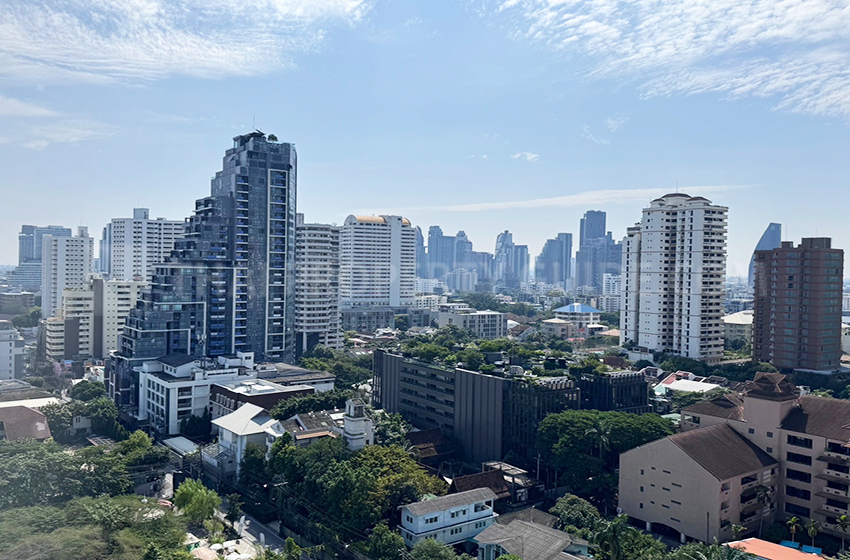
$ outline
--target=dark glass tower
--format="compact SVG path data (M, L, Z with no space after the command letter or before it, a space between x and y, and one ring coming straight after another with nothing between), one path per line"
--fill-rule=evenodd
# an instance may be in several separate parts
M222 166L211 181L211 195L196 201L194 214L186 220L185 238L177 242L171 257L156 269L149 292L144 295L127 321L117 354L112 361L110 391L119 403L132 402L132 369L143 361L173 353L214 356L253 351L257 358L291 361L294 357L294 286L297 158L294 145L270 140L260 131L234 138L234 146L225 153Z
M538 282L555 285L564 288L571 275L572 247L572 234L566 233L560 233L553 239L547 240L541 252L535 262L535 277Z
M756 251L776 249L781 246L781 232L782 226L778 223L770 223L765 231L762 235L757 244L749 265L748 282L749 289L754 289L755 283L755 269Z

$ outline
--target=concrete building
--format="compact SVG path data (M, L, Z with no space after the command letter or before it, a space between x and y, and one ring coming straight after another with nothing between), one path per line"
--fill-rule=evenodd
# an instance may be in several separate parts
M623 243L623 308L621 318L621 345L629 341L634 347L684 356L715 364L723 357L723 327L721 319L723 313L726 254L727 208L715 205L705 198L676 193L653 200L648 208L644 208L642 221L629 229Z
M567 284L572 276L572 234L566 233L560 233L554 238L546 241L539 255L535 260L535 278L538 283L553 285L565 290L568 288Z
M797 248L790 242L782 242L779 248L755 252L755 294L753 332L753 356L755 360L770 362L779 369L802 369L831 373L839 368L841 353L841 306L843 263L843 250L831 248L831 240L827 238L804 238Z
M10 286L37 292L42 288L42 271L43 237L49 235L56 237L72 237L72 229L59 226L48 226L44 227L28 225L22 225L19 235L18 266L10 273L7 279Z
M288 387L299 385L305 385L313 388L317 392L329 391L334 389L336 376L327 372L310 370L289 364L279 362L277 363L263 363L257 364L256 369L259 377L283 386Z
M385 216L375 217L350 215L346 219L341 231L340 252L340 303L343 308L386 307L400 307L412 305L414 300L415 260L415 231L408 220L399 216Z
M507 314L493 311L479 311L465 305L448 304L441 306L437 316L437 321L440 328L450 325L454 325L472 332L477 338L492 339L507 337Z
M749 310L731 314L723 317L722 319L724 326L724 339L727 344L737 340L743 341L748 344L751 344L753 339L753 311Z
M22 377L25 369L25 361L26 353L24 340L10 321L0 320L0 380L9 380Z
M476 270L468 270L463 268L459 268L450 272L445 275L445 282L449 289L454 292L474 292L475 288L478 283L478 274Z
M278 403L293 397L313 394L317 391L312 386L302 385L283 386L265 379L250 378L234 381L215 383L211 386L210 395L211 414L213 419L219 418L236 411L244 404L249 403L270 411Z
M601 316L601 310L595 308L581 303L572 303L553 310L555 314L555 318L566 321L574 325L578 334L583 335L589 334L587 328L590 325L595 325L599 323Z
M162 218L150 219L148 208L134 208L132 218L114 218L104 227L99 249L99 259L100 271L106 279L129 281L151 281L157 265L166 261L175 247L175 241L183 237L185 225L184 220L169 220Z
M514 245L512 233L507 230L497 235L494 259L494 272L493 279L497 285L515 289L528 282L530 261L527 245Z
M192 416L201 416L210 409L211 385L226 382L242 381L256 377L253 353L238 353L235 357L202 358L194 357L183 354L173 354L143 363L138 369L139 382L138 409L138 420L149 422L152 429L159 434L174 435L179 434L181 421Z
M87 228L80 226L76 237L56 236L49 234L42 235L42 318L52 317L62 306L62 296L65 289L83 288L92 272L93 240L88 234Z
M512 554L524 560L578 560L590 557L588 541L577 538L565 532L549 526L518 518L505 525L501 515L495 523L474 538L474 542L479 546L478 560L496 560L504 555ZM526 512L520 512L521 517Z
M416 309L427 309L433 311L438 311L440 306L446 304L448 300L447 296L432 294L419 294L415 296L413 308Z
M6 292L0 292L0 314L12 314L16 315L25 313L30 309L35 306L35 295L33 292L21 291L8 291Z
M466 459L473 463L503 459L506 454L513 453L530 460L534 457L538 423L548 414L580 407L579 391L570 379L552 377L530 378L501 377L470 371L427 364L377 350L374 359L373 405L386 411L400 413L415 426L422 429L440 428L462 446Z
M340 312L341 328L342 332L353 331L360 333L373 334L377 329L394 328L395 324L395 314L406 312L407 308L397 308L376 307L372 308L342 308Z
M819 521L822 530L840 537L841 531L836 519L850 509L850 451L846 446L850 436L847 420L850 416L850 401L804 395L782 374L758 373L739 395L731 394L682 409L682 433L643 446L622 455L620 465L620 507L631 517L650 523L672 527L685 536L709 542L716 538L722 542L732 539L732 523L746 527L745 535L755 533L761 523L765 528L775 519L781 521L792 516Z
M758 242L750 261L748 276L748 287L751 292L755 287L755 271L756 251L767 250L771 250L780 247L782 239L782 226L778 223L770 223Z
M577 328L574 323L558 318L543 320L540 325L540 330L543 334L560 338L571 338L576 336Z
M317 345L337 349L342 347L342 333L340 328L339 253L339 228L331 225L301 223L296 228L296 264L295 313L296 357L310 351Z
M118 341L126 320L147 284L141 281L125 281L113 280L107 281L95 276L81 288L67 289L63 292L62 306L55 316L44 320L46 332L46 355L48 359L59 362L83 357L105 359L113 351L118 350Z
M497 516L492 506L497 497L488 487L444 496L401 506L401 534L407 546L412 548L419 541L432 538L448 545L453 545L475 537L487 528L494 524Z

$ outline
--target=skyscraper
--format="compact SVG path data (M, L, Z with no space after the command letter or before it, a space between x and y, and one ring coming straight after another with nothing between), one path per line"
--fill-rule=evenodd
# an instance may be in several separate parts
M455 267L455 248L456 238L452 236L447 236L443 234L442 229L438 226L432 226L429 228L428 241L428 254L429 278L444 279L446 273L451 272Z
M428 259L425 246L424 239L421 228L417 226L414 228L416 236L415 248L416 260L416 274L417 278L429 278L429 270Z
M62 307L62 298L64 290L72 288L83 288L87 283L92 272L92 262L93 240L88 234L87 228L80 226L78 230L78 235L71 237L62 235L55 237L51 234L42 235L40 248L42 255L42 317L46 318L51 316Z
M515 245L511 233L507 230L497 235L494 259L494 279L496 283L509 288L518 288L520 284L528 281L529 269L529 254L527 245Z
M620 274L622 254L622 247L620 243L614 241L611 232L606 232L606 213L601 211L587 211L580 222L580 244L576 256L575 287L593 287L598 294L602 292L603 274Z
M621 317L621 344L628 342L638 347L702 360L714 365L722 358L724 332L721 318L723 314L728 208L714 205L705 198L676 193L653 200L648 208L644 208L642 221L629 229L623 243L623 313Z
M340 303L342 308L389 307L408 306L414 304L415 262L415 232L408 219L398 216L359 216L349 215L341 229L340 254Z
M540 254L535 261L535 277L538 282L555 285L565 289L571 276L572 238L572 234L566 233L560 233L553 239L547 240Z
M799 246L795 248L792 242L782 242L779 248L755 251L755 293L753 325L753 360L766 361L781 369L804 369L830 372L838 369L841 355L841 310L843 259L843 250L831 248L831 240L827 238L803 238Z
M332 225L309 223L300 223L296 229L296 318L295 329L297 341L296 346L296 358L320 344L332 348L340 348L342 341L340 329L339 269L340 265L340 228Z
M778 248L781 244L781 224L775 223L770 223L758 242L750 261L748 277L748 285L751 290L755 287L755 275L754 266L756 258L756 251L767 250Z
M132 218L114 218L104 227L99 252L100 271L109 279L129 281L134 280L151 280L157 264L163 263L174 249L176 240L183 236L184 228L184 220L167 220L163 218L150 219L148 208L134 208Z
M10 285L33 291L41 290L42 283L42 247L44 235L51 235L55 237L72 237L72 229L59 226L49 226L43 227L28 225L22 225L19 237L19 247L18 266L9 274L7 279Z
M290 361L294 359L295 288L294 283L297 170L297 157L294 145L271 140L258 131L233 138L233 147L226 151L221 168L211 181L211 195L196 201L194 214L186 220L184 238L177 241L171 257L155 269L150 293L142 296L137 308L128 319L114 363L117 381L110 385L110 393L132 394L132 367L145 360L173 353L216 356L240 352L253 352L260 358Z

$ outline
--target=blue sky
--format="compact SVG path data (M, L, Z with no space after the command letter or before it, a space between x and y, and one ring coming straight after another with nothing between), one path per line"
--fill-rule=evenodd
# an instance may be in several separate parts
M96 237L109 218L130 216L134 206L150 207L152 215L177 219L189 215L195 199L204 196L231 138L256 126L296 145L299 153L299 208L311 221L342 222L349 213L402 213L424 229L437 223L449 234L463 228L479 250L493 251L496 233L508 229L536 255L545 240L562 231L575 233L584 210L606 210L613 235L620 238L652 198L678 188L730 207L729 274L743 273L757 239L771 220L785 224L785 239L831 235L835 246L850 249L850 141L850 10L839 0L673 2L668 0L457 0L162 0L5 0L0 13L0 264L17 262L16 235L21 223L87 225Z

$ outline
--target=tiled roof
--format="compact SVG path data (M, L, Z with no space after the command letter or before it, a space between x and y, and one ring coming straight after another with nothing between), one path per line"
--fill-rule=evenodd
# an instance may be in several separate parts
M448 510L454 508L481 502L485 501L496 500L496 495L488 488L481 488L455 494L451 494L433 499L412 503L401 507L407 509L412 515L419 516Z
M24 406L15 406L0 409L0 421L4 426L6 440L15 441L19 439L35 439L40 440L49 438L51 435L46 417L40 412Z
M799 391L795 385L784 375L779 373L757 372L753 381L747 384L745 390L745 394L750 397L772 400L782 401L797 398Z
M667 438L719 480L725 480L778 464L778 462L726 424L719 424L671 435Z
M524 521L533 523L551 528L555 528L559 521L558 517L552 515L533 507L513 512L499 515L496 520L496 522L503 525L507 525L516 520ZM585 542L580 539L573 537L573 541Z
M681 412L691 414L703 414L708 416L740 421L744 421L743 406L742 400L731 393L712 400L696 403L682 409Z
M534 523L514 519L509 525L493 524L474 538L480 544L497 544L510 554L518 555L525 560L563 560L574 559L578 557L562 552L574 542L570 535L564 532Z
M786 430L820 436L841 441L850 441L850 401L807 395L799 398L797 405L788 413L782 422L781 428Z
M502 472L497 470L491 470L454 478L449 489L449 493L458 493L480 488L489 488L494 492L498 499L506 498L510 496L510 492Z
M789 547L755 538L750 538L744 540L728 543L727 546L741 549L753 555L757 558L769 560L817 560L823 557L817 554L803 552Z

